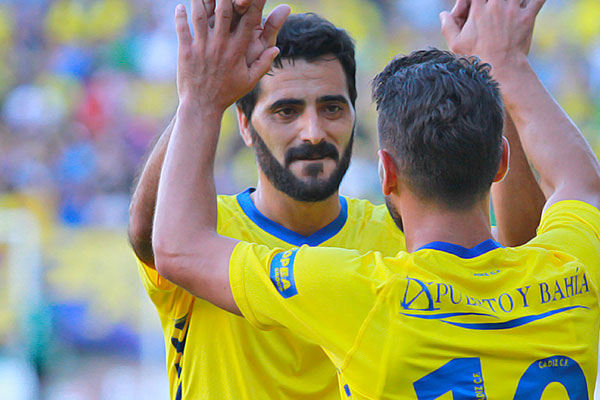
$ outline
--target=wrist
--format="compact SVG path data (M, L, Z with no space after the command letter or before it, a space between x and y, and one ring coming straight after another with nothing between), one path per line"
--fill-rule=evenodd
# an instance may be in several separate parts
M521 73L530 69L530 65L526 56L521 54L508 57L497 58L491 57L486 60L484 60L492 66L491 73L495 80L503 80L509 78L514 75Z
M220 121L225 111L223 108L210 103L201 101L195 98L184 98L180 100L177 111L177 119L188 120L192 119L193 120L201 119L206 122L211 121Z

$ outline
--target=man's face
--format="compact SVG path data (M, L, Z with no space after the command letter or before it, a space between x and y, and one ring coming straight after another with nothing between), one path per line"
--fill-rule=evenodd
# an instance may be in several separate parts
M261 78L258 98L249 126L259 167L277 189L300 201L322 201L336 192L350 161L355 114L350 101L346 79L342 66L337 59L328 57L311 62L283 60L283 68L274 68L272 74Z

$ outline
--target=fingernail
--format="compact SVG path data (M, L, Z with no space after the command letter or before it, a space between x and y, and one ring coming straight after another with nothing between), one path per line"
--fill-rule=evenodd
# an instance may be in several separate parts
M178 4L176 7L176 13L179 14L183 14L185 11L185 9L183 5L182 4Z

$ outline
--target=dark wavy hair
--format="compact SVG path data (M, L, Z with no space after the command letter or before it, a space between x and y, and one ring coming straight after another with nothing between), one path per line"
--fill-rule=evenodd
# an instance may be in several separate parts
M333 56L340 62L345 73L350 99L354 107L357 95L356 86L356 67L354 43L352 39L345 30L338 28L330 22L314 13L290 14L278 35L276 44L280 51L278 57L274 60L273 68L283 68L282 59L293 61L299 59L309 61L314 61L324 56ZM240 99L236 103L250 120L257 100L260 88L259 82L253 90Z
M448 52L435 49L415 51L407 56L397 56L372 80L372 97L377 106L380 147L389 151L394 158L402 178L419 197L453 209L470 207L487 194L497 172L502 153L502 137L504 114L503 102L498 85L490 75L490 65L481 63L477 57L460 57Z

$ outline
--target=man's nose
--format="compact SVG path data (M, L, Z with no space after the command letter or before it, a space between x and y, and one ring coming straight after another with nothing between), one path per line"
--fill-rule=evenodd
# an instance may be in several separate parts
M314 145L318 144L324 140L326 136L321 124L317 111L312 109L308 109L303 116L300 139L304 142Z

